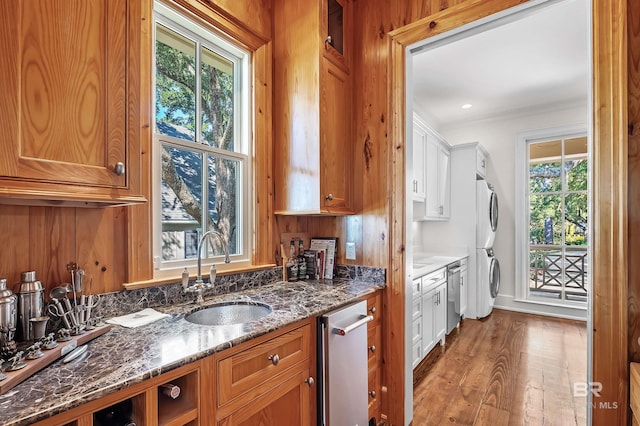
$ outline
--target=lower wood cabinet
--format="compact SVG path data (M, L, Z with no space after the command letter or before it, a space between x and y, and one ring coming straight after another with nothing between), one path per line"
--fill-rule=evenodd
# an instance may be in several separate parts
M383 415L382 410L382 316L382 292L376 292L366 298L368 314L374 317L373 321L368 323L368 381L369 403L368 410L369 420L373 419L375 424L379 423Z
M138 426L156 425L161 426L190 426L205 425L200 420L200 385L201 379L200 362L195 362L159 376L75 408L35 424L37 426L112 426L116 424L109 412L116 412L118 407L126 407L122 411L124 415ZM180 387L180 395L175 399L165 395L163 391L165 383Z
M316 327L315 318L309 318L161 375L37 423L38 426L111 426L116 423L100 421L100 412L124 402L130 409L130 418L139 426L247 426L251 425L274 426L312 426L316 421ZM382 335L382 294L378 292L366 297L368 311L375 319L368 324L369 416L377 424L383 418ZM178 386L181 391L177 399L169 398L163 391L165 383Z
M215 368L209 382L217 383L216 396L217 394L216 424L222 426L240 425L287 426L298 426L311 425L315 418L316 392L314 367L315 325L311 320L306 320L218 354L214 358Z

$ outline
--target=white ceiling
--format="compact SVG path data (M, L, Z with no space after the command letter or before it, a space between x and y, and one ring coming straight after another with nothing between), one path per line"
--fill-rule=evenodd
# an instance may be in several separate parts
M587 103L589 87L589 0L566 0L543 8L520 19L435 48L413 54L413 87L414 107L440 128L459 125L478 120L529 113ZM464 110L460 107L467 103L473 104L472 108Z

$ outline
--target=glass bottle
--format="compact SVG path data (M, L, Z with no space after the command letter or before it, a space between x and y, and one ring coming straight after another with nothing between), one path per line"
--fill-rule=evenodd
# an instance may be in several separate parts
M308 279L306 261L304 257L304 244L303 239L299 239L298 254L297 258L298 270L298 276L300 280L304 280Z

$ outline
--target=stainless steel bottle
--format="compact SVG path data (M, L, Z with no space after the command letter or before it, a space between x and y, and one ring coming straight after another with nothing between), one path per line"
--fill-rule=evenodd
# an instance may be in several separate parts
M33 318L44 316L45 305L44 304L44 289L41 282L36 280L36 275L35 271L30 271L21 273L21 279L20 288L18 294L18 326L16 336L16 340L21 341L29 341L34 339L33 332L33 325L29 320Z
M7 280L4 278L0 278L0 356L12 356L16 349L16 345L14 338L17 321L17 298L7 286Z

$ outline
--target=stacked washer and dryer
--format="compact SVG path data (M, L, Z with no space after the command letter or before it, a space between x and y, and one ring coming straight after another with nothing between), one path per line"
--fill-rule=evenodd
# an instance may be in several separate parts
M476 314L477 318L487 317L492 311L498 292L500 284L500 269L498 260L494 257L493 245L498 222L498 198L491 185L485 179L477 179L476 184L476 211L477 215L476 224L476 261L477 265L476 284L476 299L477 303Z
M494 256L493 245L498 224L498 199L490 184L486 180L487 151L477 142L453 145L451 149L451 195L450 218L446 221L422 222L422 245L427 252L458 254L464 252L468 254L467 301L466 318L483 318L490 314L493 308L500 284L500 270L498 261Z

